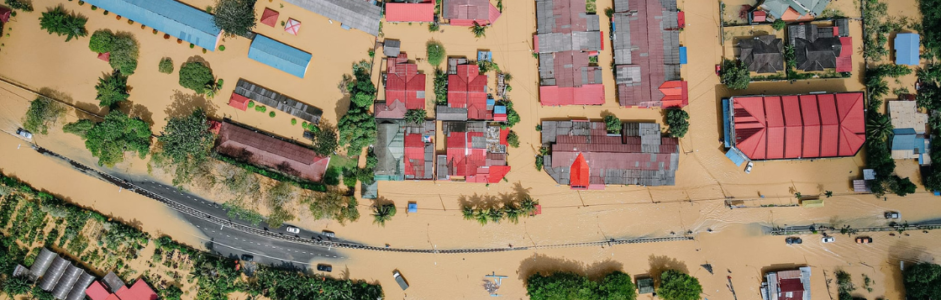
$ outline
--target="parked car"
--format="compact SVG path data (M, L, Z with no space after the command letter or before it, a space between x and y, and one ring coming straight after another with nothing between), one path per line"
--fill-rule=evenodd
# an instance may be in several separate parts
M746 166L745 171L746 174L749 174L751 171L753 167L753 162L750 161Z
M244 254L240 256L242 261L252 262L253 260L253 255L246 254Z
M721 66L720 64L716 64L715 67L715 72L717 76L720 75L721 71Z
M861 244L868 244L872 243L872 238L870 237L862 237L862 236L856 238L856 243Z
M335 233L331 231L327 230L323 230L322 233L323 235L331 238L335 237Z
M300 233L300 229L296 227L292 226L287 226L286 229L289 233L297 234Z
M19 128L18 130L17 128L16 134L28 140L31 140L33 136L31 132L24 130L26 129Z
M822 243L831 243L835 241L835 238L831 236L826 236L821 239Z
M895 211L888 211L884 213L884 217L887 219L900 219L901 215L899 212Z
M318 264L315 268L319 271L328 272L332 272L332 266L327 264Z
M393 273L394 278L399 285L402 289L402 290L406 290L409 286L402 276L399 271L395 270Z
M798 237L787 237L785 241L786 241L786 244L791 245L797 244L798 245L802 244L802 239Z

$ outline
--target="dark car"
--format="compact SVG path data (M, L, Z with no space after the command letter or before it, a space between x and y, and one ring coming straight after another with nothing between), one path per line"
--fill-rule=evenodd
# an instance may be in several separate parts
M786 240L785 240L788 245L792 245L796 244L798 245L802 244L802 239L798 237L787 237Z
M868 244L872 243L872 238L870 237L858 237L857 236L856 241L858 244Z
M323 264L318 264L315 268L319 271L328 272L332 272L332 267L331 265Z
M253 257L252 255L244 254L242 255L241 256L241 260L244 261L251 262L253 261Z

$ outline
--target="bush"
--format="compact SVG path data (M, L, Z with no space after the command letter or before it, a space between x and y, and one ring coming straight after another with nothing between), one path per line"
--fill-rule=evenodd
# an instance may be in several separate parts
M431 40L426 44L427 56L427 61L433 66L437 66L441 64L444 60L446 56L446 52L445 49L441 43L433 40Z
M440 28L440 26L436 23L430 23L428 28L429 32L435 32L439 30Z
M336 151L338 147L338 135L337 130L335 127L324 124L322 130L310 124L308 130L313 133L312 138L313 136L312 143L314 152L323 157L328 157Z
M291 125L296 125L297 123L297 122L296 118L292 118L291 121Z
M511 130L508 134L507 138L507 142L510 146L514 148L518 148L519 146L519 138L516 132Z
M213 16L213 20L216 26L230 36L245 36L249 34L256 25L256 20L254 8L255 0L220 0L215 7L215 13Z
M741 89L746 89L751 81L750 74L746 66L743 64L734 60L723 60L722 69L720 73L721 77L721 83L725 85L730 89L736 90Z
M27 111L23 123L23 127L27 130L35 134L40 134L44 135L48 133L48 127L56 123L58 119L64 117L68 109L63 105L55 101L41 96L30 102L30 106Z
M136 71L139 52L139 46L136 40L128 34L118 34L113 39L113 44L110 57L109 62L113 69L118 70L123 74L127 76L133 75Z
M221 45L218 47L220 51L225 51L226 47L223 45Z
M173 72L174 66L171 58L167 57L165 57L160 60L158 67L158 71L162 73L169 74Z
M252 100L251 99L248 103L247 107L250 108L256 107L255 106L255 102Z
M17 0L5 0L5 4L9 6L10 8L24 11L29 12L33 11L33 9L32 5L28 2L24 2Z
M689 116L687 112L681 109L671 109L666 112L666 122L669 127L669 132L670 136L680 138L684 137L687 132L689 128L689 121L688 123Z
M604 121L606 126L607 133L612 134L619 134L621 130L622 126L621 120L617 117L613 115L609 115L604 117Z
M786 27L786 23L782 20L781 19L777 19L773 22L772 26L774 30L782 30Z
M435 73L434 83L434 87L435 101L437 105L447 105L448 79L448 75L445 71L436 68Z
M208 91L207 87L212 88L215 81L211 69L207 66L200 62L187 62L182 65L179 71L179 84L184 87L193 90L198 94L204 94Z
M104 53L111 52L113 47L113 42L114 36L110 31L106 30L98 30L93 33L90 38L89 45L90 50L97 53Z
M115 70L113 73L102 78L99 78L99 82L95 87L97 94L96 99L100 101L98 106L105 107L116 108L119 103L128 99L129 95L127 84L127 77L122 75L120 71Z
M66 43L74 38L87 36L87 31L85 27L87 20L87 18L77 15L67 13L62 6L57 6L42 14L40 21L40 26L50 34L56 34L60 36L66 35Z
M269 117L274 118L276 115L277 114L273 111L272 111L270 112L269 113Z
M422 124L425 120L427 116L426 110L422 109L411 109L406 112L405 117L406 122L410 124Z
M266 112L266 106L258 105L256 105L255 108L256 111L259 112Z
M476 38L485 37L486 29L486 27L479 24L475 21L472 27L470 27L471 32L475 35Z

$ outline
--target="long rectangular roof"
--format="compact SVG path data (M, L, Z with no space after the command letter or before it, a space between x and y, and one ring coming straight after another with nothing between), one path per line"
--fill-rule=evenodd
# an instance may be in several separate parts
M323 113L321 109L309 105L279 93L260 86L243 79L239 79L234 90L234 94L240 95L256 102L287 113L314 124L318 124Z
M599 16L595 14L587 14L585 0L536 0L537 33L534 37L534 50L539 54L540 100L541 104L547 106L572 105L599 105L604 103L603 84L600 67L591 65L589 61L590 53L603 50L603 34L600 30Z
M298 6L302 8L321 15L329 19L338 21L342 24L365 32L374 36L378 36L381 17L381 8L367 1L359 0L286 0L284 1Z
M415 3L398 3L390 2L386 3L386 22L430 22L434 21L434 15L435 3L432 1L425 1L427 2Z
M734 131L733 144L752 160L813 158L854 156L865 141L865 122L863 108L863 93L775 96L752 96L732 97L734 115L730 121Z
M616 0L612 18L614 33L612 40L616 69L633 71L624 75L632 75L629 80L619 80L617 89L620 106L656 107L685 106L689 99L681 99L664 103L664 94L659 88L664 82L681 80L681 63L680 54L678 10L676 6L676 0Z
M249 49L248 57L252 59L298 77L304 78L312 56L311 54L261 35L256 35Z
M256 130L252 130L227 122L223 122L220 130L217 151L233 158L240 158L245 150L251 154L248 159L250 163L267 167L281 169L285 164L292 170L284 172L313 181L320 181L329 162L329 158L319 156L312 150L306 147L261 133Z
M211 15L203 11L174 0L87 0L85 2L155 29L196 45L210 51L214 51L221 31L215 24Z
M920 41L920 36L916 33L898 33L894 41L894 48L896 52L896 64L903 65L908 65L915 66L919 65Z

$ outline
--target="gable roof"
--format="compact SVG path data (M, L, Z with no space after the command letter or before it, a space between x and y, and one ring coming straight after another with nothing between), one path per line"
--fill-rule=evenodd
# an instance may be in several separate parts
M612 45L614 49L615 68L617 76L617 93L618 101L621 106L656 107L665 107L677 102L668 100L659 88L664 82L681 81L681 66L683 59L680 53L679 31L685 24L674 0L649 1L645 0L617 0L614 4ZM688 103L688 99L679 101L679 108Z
M898 33L894 41L894 46L896 53L896 59L895 63L901 65L906 65L915 66L919 65L920 41L920 37L918 33Z
M333 20L339 21L343 25L363 31L374 36L378 36L381 17L381 7L372 4L368 1L342 0L284 0L284 1Z
M406 53L401 53L396 57L391 57L387 59L387 76L385 90L386 105L391 106L397 105L394 102L401 102L406 109L425 109L425 97L426 75L419 73L417 64L408 62L408 58Z
M748 68L749 72L766 73L776 73L784 70L783 44L783 40L773 35L765 35L739 41L740 53L740 59Z
M491 126L484 122L443 122L442 127L446 141L446 156L438 158L438 180L448 180L453 176L462 177L466 182L489 183L499 183L510 169L506 162L506 146L501 143L501 131L499 126Z
M498 9L491 4L489 0L444 0L442 6L442 14L445 19L449 19L451 25L460 26L472 26L475 22L480 25L484 26L492 24L501 14Z
M805 71L822 71L826 69L834 69L838 72L852 72L852 39L848 37L839 37L840 27L819 27L814 24L798 24L788 26L789 42L794 48L796 68Z
M230 98L228 105L237 109L244 111L246 111L248 103L251 100L246 97L233 92Z
M252 59L298 77L304 78L312 56L311 54L261 35L256 35L251 45L247 56Z
M824 10L831 0L764 0L760 6L768 10L770 14L776 18L782 18L788 10L794 10L799 17L803 17L811 14L815 16L821 14Z
M86 289L86 293L88 297L92 300L105 300L112 294L107 291L101 283L97 281L95 281Z
M89 0L85 2L129 19L196 45L210 51L214 51L221 31L215 24L211 15L203 11L174 0Z
M425 1L421 3L403 3L389 2L384 5L386 6L385 17L387 22L430 22L434 21L434 13L435 3L432 1Z
M267 25L271 27L275 27L279 16L279 12L276 11L269 8L265 8L261 17L260 18L260 23Z
M603 42L604 35L600 30L599 15L586 13L584 0L536 0L537 34L533 36L534 50L539 54L540 100L541 104L547 106L572 105L599 105L604 103L604 91L601 70L599 66L591 66L589 57L596 52L604 49Z
M467 108L467 119L472 120L493 120L493 116L492 107L488 107L487 90L487 75L480 74L478 65L471 63L456 65L456 74L448 75L448 106L452 108Z
M217 143L216 151L229 157L238 158L245 155L241 154L246 151L251 154L248 159L248 163L274 169L286 164L292 171L288 174L316 182L321 180L331 158L318 156L312 149L250 129L228 122L223 122Z

